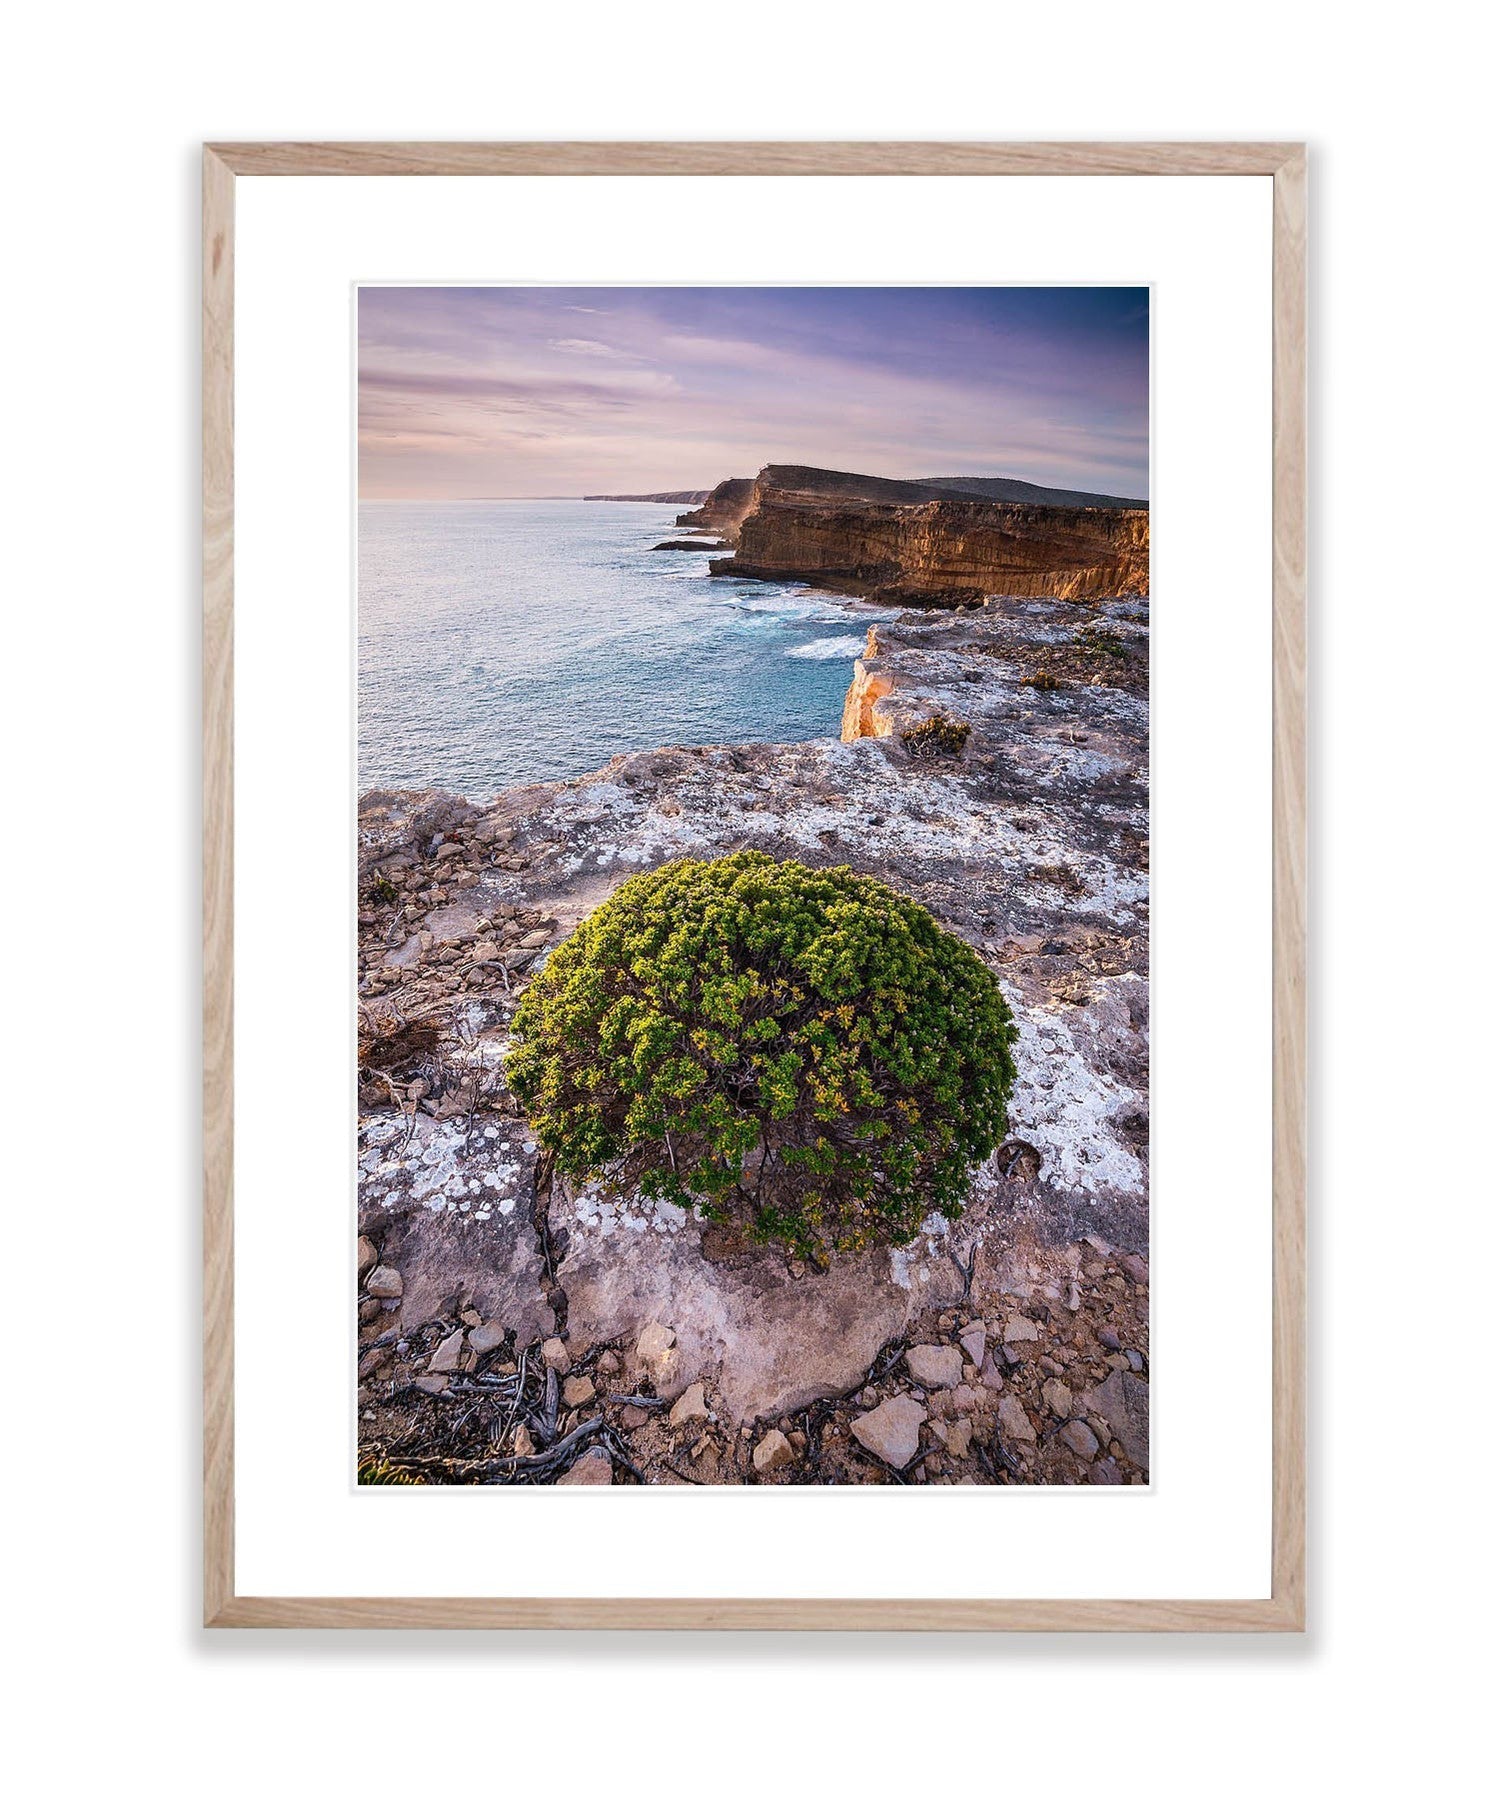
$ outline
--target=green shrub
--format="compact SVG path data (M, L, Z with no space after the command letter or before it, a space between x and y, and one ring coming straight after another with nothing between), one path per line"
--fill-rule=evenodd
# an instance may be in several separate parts
M975 953L916 903L846 868L823 871L745 851L714 861L681 860L627 882L557 949L522 997L506 1069L509 1085L563 1174L622 1182L742 1228L757 1241L779 1240L820 1263L832 1251L911 1239L929 1210L956 1218L968 1193L968 1169L990 1155L1003 1136L1015 1026L994 978Z
M901 733L901 741L910 756L918 758L946 755L957 757L962 755L971 731L970 723L942 714L935 714L919 725Z

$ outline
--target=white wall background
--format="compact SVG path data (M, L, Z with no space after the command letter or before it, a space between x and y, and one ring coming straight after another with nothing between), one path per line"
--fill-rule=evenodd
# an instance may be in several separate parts
M723 13L695 4L508 9L263 2L255 8L90 5L26 13L8 35L4 434L6 925L5 1439L9 1448L6 1623L25 1790L321 1794L380 1789L667 1792L864 1785L871 1793L1074 1787L1156 1795L1471 1788L1458 1769L1481 1748L1493 1438L1491 887L1491 747L1493 304L1478 259L1492 239L1491 160L1478 179L1485 56L1472 10L1270 3L1225 14L1188 3L1017 8L987 0L913 14L769 0ZM196 1627L197 142L248 137L1309 137L1314 147L1315 1048L1312 1629L1304 1641L1170 1641L213 1636Z

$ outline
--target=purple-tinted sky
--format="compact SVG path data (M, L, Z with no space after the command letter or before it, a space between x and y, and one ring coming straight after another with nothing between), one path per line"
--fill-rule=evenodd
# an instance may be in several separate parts
M887 476L998 475L1144 498L1148 489L1148 290L1141 288L910 288L886 289L364 288L360 294L360 487L365 498L517 497L707 487L730 475L752 475L767 462L796 462Z

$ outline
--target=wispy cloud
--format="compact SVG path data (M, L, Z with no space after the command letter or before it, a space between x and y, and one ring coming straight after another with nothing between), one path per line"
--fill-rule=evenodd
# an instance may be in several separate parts
M776 459L895 475L983 473L1144 495L1148 468L1148 296L1145 290L789 289L423 289L363 289L360 306L360 488L368 495L478 496L706 485ZM592 314L589 336L570 335L563 314Z

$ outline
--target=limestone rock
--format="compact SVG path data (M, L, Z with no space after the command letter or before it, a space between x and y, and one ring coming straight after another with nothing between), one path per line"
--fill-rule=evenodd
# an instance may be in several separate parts
M1055 1416L1065 1419L1071 1415L1073 1395L1069 1386L1059 1379L1052 1378L1046 1381L1042 1389L1042 1395L1048 1407Z
M451 1372L457 1369L464 1344L465 1333L460 1330L451 1333L442 1339L432 1354L428 1367L429 1373Z
M383 1299L400 1299L404 1290L404 1282L401 1273L392 1267L383 1265L375 1267L369 1276L366 1284L368 1292L373 1296Z
M559 1477L555 1484L559 1486L593 1486L613 1484L613 1464L607 1452L596 1449L585 1452L566 1473Z
M952 1423L936 1427L939 1435L950 1453L955 1457L964 1458L970 1453L973 1434L972 1419L964 1417Z
M679 1428L689 1423L705 1420L711 1415L705 1399L704 1385L700 1382L695 1382L688 1386L670 1409L668 1420L673 1427Z
M591 1403L597 1394L592 1377L586 1376L570 1376L563 1382L561 1395L563 1405L570 1409L576 1409Z
M1015 1315L1006 1321L1003 1331L1003 1343L1008 1344L1019 1342L1033 1342L1039 1340L1039 1334L1036 1324L1030 1319L1021 1315Z
M470 1332L469 1345L476 1355L484 1355L499 1347L505 1341L506 1332L503 1326L497 1323L483 1323Z
M1097 1453L1099 1445L1096 1437L1090 1428L1081 1419L1073 1419L1062 1427L1057 1434L1060 1440L1085 1460L1091 1461Z
M959 1350L949 1345L913 1345L905 1354L905 1361L912 1379L919 1385L930 1388L945 1388L957 1386L962 1380L963 1360Z
M1036 1433L1024 1408L1017 1397L1008 1394L1001 1398L997 1410L998 1421L1006 1436L1021 1442L1036 1442Z
M928 1415L925 1409L909 1396L901 1395L885 1401L873 1410L853 1419L850 1426L852 1433L863 1446L890 1466L899 1469L904 1468L915 1455L919 1446L919 1432Z
M1142 1471L1149 1471L1149 1385L1143 1378L1131 1372L1116 1369L1101 1383L1083 1396L1086 1409L1105 1422L1114 1439L1122 1446L1129 1461Z
M985 1358L988 1334L985 1325L981 1322L974 1322L963 1329L959 1339L963 1352L975 1367L981 1367Z
M560 1338L553 1336L543 1342L541 1349L542 1360L545 1367L560 1374L565 1374L571 1364L571 1358L567 1348Z
M756 1445L751 1459L758 1474L767 1474L794 1463L797 1454L786 1436L778 1429L771 1429Z

